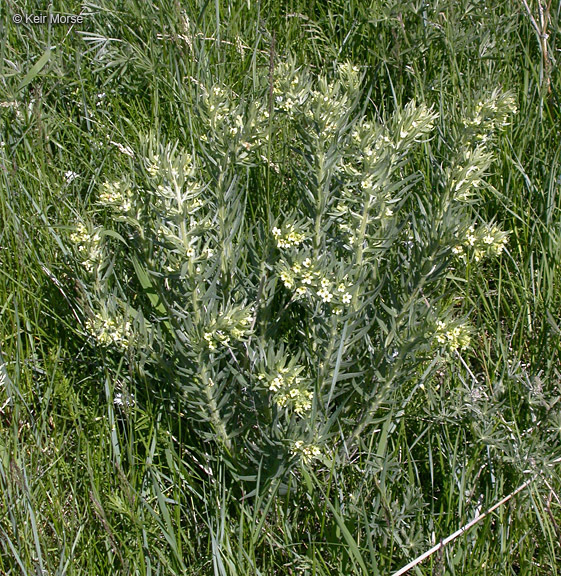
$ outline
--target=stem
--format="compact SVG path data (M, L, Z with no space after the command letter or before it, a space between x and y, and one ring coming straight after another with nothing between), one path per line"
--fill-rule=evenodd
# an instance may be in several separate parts
M205 357L204 359L202 350L198 354L198 363L200 376L207 402L208 412L212 426L225 447L230 454L232 450L232 444L224 423L220 415L214 392L215 386L208 374ZM197 294L197 286L194 286L192 293L193 317L196 325L200 325L201 318Z
M317 164L317 172L318 176L317 181L317 197L314 232L314 249L318 252L321 245L322 230L321 228L322 220L327 204L327 196L329 188L330 178L330 173L325 171L325 153L321 148L320 150L321 145L318 141Z
M324 359L320 364L320 368L318 382L319 387L322 388L325 380L326 374L327 369L334 349L335 343L335 339L337 331L336 329L337 325L337 320L335 316L332 316L332 319L330 332L329 343L325 353Z
M365 203L357 240L358 247L357 258L356 262L357 266L361 266L363 262L363 258L364 242L368 220L370 205L370 199L371 201L370 194L365 202Z
M220 416L215 396L213 392L215 385L209 377L204 363L199 354L199 361L201 365L200 374L208 404L208 408L210 415L210 419L214 429L228 452L232 452L232 445L223 421Z

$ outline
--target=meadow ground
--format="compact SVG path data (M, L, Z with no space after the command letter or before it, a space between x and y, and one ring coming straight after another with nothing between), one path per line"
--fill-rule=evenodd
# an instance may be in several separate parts
M441 542L447 543L409 570L411 574L559 574L561 564L561 153L560 4L542 0L436 0L432 2L361 0L151 0L85 2L6 0L0 8L0 574L391 575Z

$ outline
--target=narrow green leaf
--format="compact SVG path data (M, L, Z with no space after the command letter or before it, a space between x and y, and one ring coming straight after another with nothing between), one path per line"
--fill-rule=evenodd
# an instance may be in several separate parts
M328 498L326 498L319 481L312 472L303 468L303 477L311 483L312 479L317 487L325 498L325 501L332 513L348 546L348 550L352 560L358 564L362 570L364 575L367 575L373 573L367 567L359 548L355 540L346 525L344 519L337 511Z
M17 89L18 92L28 85L39 73L47 63L49 61L51 54L51 50L49 47L45 52L27 73L19 85Z
M145 291L155 309L160 313L165 314L166 310L157 293L145 269L140 263L137 258L133 256L131 260L140 283L142 287Z

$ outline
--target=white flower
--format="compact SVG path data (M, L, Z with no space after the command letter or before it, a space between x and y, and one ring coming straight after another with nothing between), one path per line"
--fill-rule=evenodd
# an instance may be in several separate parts
M65 172L65 179L67 184L69 184L74 180L79 177L79 174L73 171L69 170L70 171Z
M328 303L332 301L333 296L326 288L322 288L322 289L318 291L318 296L320 296L323 302Z
M156 176L158 173L160 169L159 162L159 156L155 156L153 160L153 162L148 163L147 169L148 173L152 176Z
M503 251L505 247L506 241L506 240L502 241L499 241L494 244L494 248L497 255L500 255Z
M114 405L123 408L132 408L135 404L135 397L131 394L126 394L121 392L117 392L114 397L113 401Z
M282 281L286 288L291 289L294 285L293 279L291 275L286 271L282 271L280 275Z
M109 142L115 146L121 153L130 157L133 158L135 157L134 151L129 146L125 146L120 143L110 140Z
M269 390L273 392L278 392L283 386L283 380L281 376L276 376L271 382L269 385Z

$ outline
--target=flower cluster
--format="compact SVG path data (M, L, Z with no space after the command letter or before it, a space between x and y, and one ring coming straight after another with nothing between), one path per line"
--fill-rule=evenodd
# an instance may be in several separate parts
M253 311L248 308L233 307L233 308L217 317L205 330L203 334L203 339L208 350L214 351L221 347L229 347L233 341L239 341L248 336L251 330Z
M407 105L403 112L386 125L379 124L362 119L353 125L349 132L347 148L335 166L338 181L341 187L340 197L330 207L330 216L336 221L340 235L344 240L345 248L351 252L364 251L366 238L371 245L383 237L386 244L395 229L398 211L404 199L400 192L400 188L395 186L395 179L402 176L393 172L410 149L428 138L437 116L431 109L425 106L412 104Z
M476 105L473 114L464 119L464 126L472 135L475 140L481 142L487 142L497 130L501 130L510 124L510 117L518 111L514 97L509 93L503 93L499 90L495 89L490 96L479 101Z
M473 149L468 148L463 151L461 160L454 163L448 172L448 186L453 198L461 202L465 202L471 198L476 190L482 186L485 171L489 167L492 157L485 149L485 147L480 145Z
M129 321L122 316L111 317L107 314L96 313L93 317L87 320L86 324L86 328L89 333L94 336L98 343L103 346L114 346L121 349L127 349L130 345L132 333L132 329Z
M298 415L303 415L311 410L314 395L312 391L307 388L308 382L300 376L302 368L290 363L288 366L277 366L273 373L268 375L264 374L259 374L258 379L263 382L266 388L275 395L273 397L279 408L292 407Z
M272 233L276 241L277 246L281 249L286 248L297 247L305 240L306 236L303 232L298 232L292 224L286 226L284 230L273 226Z
M435 338L438 343L445 346L451 352L455 351L459 349L466 350L469 346L471 341L470 332L467 326L461 324L453 323L448 324L442 320L438 320L436 324Z
M269 113L267 104L255 102L245 107L238 96L231 90L221 85L216 84L208 89L202 86L202 118L206 125L207 131L202 137L202 141L212 145L215 150L234 152L236 159L240 164L247 163L252 164L261 153L264 145L269 141Z
M164 150L156 152L148 151L144 159L144 167L148 175L151 187L146 191L151 197L155 206L166 220L175 217L184 217L194 213L203 205L199 195L204 188L204 184L199 180L197 171L191 155L187 153L168 146Z
M413 101L406 105L403 113L396 118L396 124L393 131L394 135L393 146L398 151L406 151L413 143L421 141L429 136L433 129L434 123L438 116L431 108L428 108L424 105L418 105Z
M274 108L275 112L286 114L290 117L293 118L310 97L310 87L306 73L295 68L293 63L283 62L278 65L275 70L275 81L273 87Z
M201 180L201 173L191 155L185 151L171 145L161 146L155 149L153 141L147 141L143 162L143 169L149 185L138 195L139 201L137 208L140 215L138 219L150 223L152 236L161 250L159 257L167 273L186 273L187 269L184 265L189 261L204 260L208 255L208 244L201 240L201 235L210 225L205 213L206 202L203 198L202 192L206 186Z
M301 440L297 440L293 445L291 451L295 456L299 456L302 460L304 464L309 465L312 461L321 457L321 450L317 445L313 444L306 444Z
M103 205L109 207L116 213L127 214L132 209L132 193L130 187L126 182L120 181L113 182L104 182L101 193L100 193L98 202Z
M341 314L344 308L349 306L353 299L347 277L330 279L325 275L324 268L320 262L314 261L308 256L302 259L302 255L296 255L291 266L284 258L278 265L280 279L286 288L294 293L295 298L299 299L304 297L315 298L322 303L331 305L335 314Z
M508 233L501 231L498 227L493 225L476 228L475 225L471 225L462 236L458 236L458 243L452 249L453 253L460 257L463 261L467 261L467 255L472 254L475 261L478 262L487 257L499 256L503 251L506 245L508 238Z
M82 247L86 246L91 240L92 236L89 232L85 225L81 221L76 225L76 229L70 235L70 239L73 243L77 245L78 250L82 250Z
M98 229L91 232L88 229L81 221L76 226L75 230L70 235L70 239L74 244L78 252L82 265L88 273L92 273L101 263L103 259L103 251L101 245L101 237Z
M339 65L335 80L330 81L325 77L321 77L315 86L311 83L307 73L303 70L295 68L294 63L286 62L277 66L275 70L275 79L273 90L275 112L288 116L290 120L296 121L300 123L299 129L305 127L308 135L324 145L328 146L334 136L344 125L344 119L352 107L353 97L358 93L360 83L359 68L349 63Z
M144 159L145 167L148 173L152 178L157 177L161 170L162 169L160 155L158 154L154 154L150 157Z

